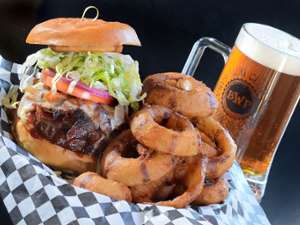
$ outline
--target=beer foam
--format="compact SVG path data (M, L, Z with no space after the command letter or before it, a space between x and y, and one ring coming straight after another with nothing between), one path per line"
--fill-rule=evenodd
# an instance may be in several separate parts
M270 26L260 24L252 23L248 23L243 26L240 32L235 43L238 49L251 59L265 66L277 71L288 74L293 75L300 76L300 40L297 38L285 32Z

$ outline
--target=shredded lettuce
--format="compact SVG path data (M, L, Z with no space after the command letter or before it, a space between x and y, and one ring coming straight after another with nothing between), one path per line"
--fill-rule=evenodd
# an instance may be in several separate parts
M104 90L108 90L111 96L117 99L120 105L126 106L130 105L134 108L138 106L138 101L142 100L145 96L141 96L142 86L138 69L138 62L134 61L129 55L124 55L117 53L103 53L81 52L78 53L74 52L56 52L48 48L40 50L30 57L36 61L36 64L39 68L44 69L50 68L55 70L58 78L60 76L65 76L74 80L80 81L87 85Z
M18 86L12 85L11 85L9 90L7 94L3 92L0 93L1 105L7 108L12 109L16 109L17 105L19 102L17 101L18 93Z

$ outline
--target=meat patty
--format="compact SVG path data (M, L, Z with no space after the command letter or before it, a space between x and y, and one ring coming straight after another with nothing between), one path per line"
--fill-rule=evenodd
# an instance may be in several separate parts
M26 125L26 128L34 138L43 138L54 144L56 144L72 151L90 154L97 154L101 147L106 147L102 145L112 132L124 122L126 110L120 105L112 107L112 106L103 105L80 99L60 93L53 94L49 88L37 84L27 89L21 99L17 113L18 118Z
M66 111L49 109L40 106L36 106L34 111L31 112L30 119L33 125L30 131L32 135L37 138L44 138L53 143L73 151L91 154L95 154L99 148L101 143L106 137L105 133L99 128L97 129L90 117L80 109Z

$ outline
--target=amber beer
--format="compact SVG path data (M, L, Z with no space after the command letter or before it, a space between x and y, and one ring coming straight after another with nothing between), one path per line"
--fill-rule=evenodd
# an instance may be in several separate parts
M243 170L247 173L254 176L265 176L268 172L278 145L299 99L300 91L300 40L284 32L268 26L259 24L245 24L241 30L226 64L222 72L214 91L220 103L220 105L215 116L231 133L236 141L238 146L238 159Z

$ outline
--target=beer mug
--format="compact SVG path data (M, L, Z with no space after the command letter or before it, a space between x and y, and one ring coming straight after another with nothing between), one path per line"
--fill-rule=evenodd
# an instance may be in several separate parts
M219 106L214 116L217 119L229 130L236 142L238 147L237 158L251 187L258 199L261 199L264 193L269 171L277 148L299 99L300 89L300 40L278 29L265 25L253 23L247 23L242 26L232 50L227 46L218 40L211 38L202 38L195 43L187 60L183 69L183 73L193 75L197 67L205 49L209 48L217 52L222 54L226 64L221 74L214 90L219 102Z

